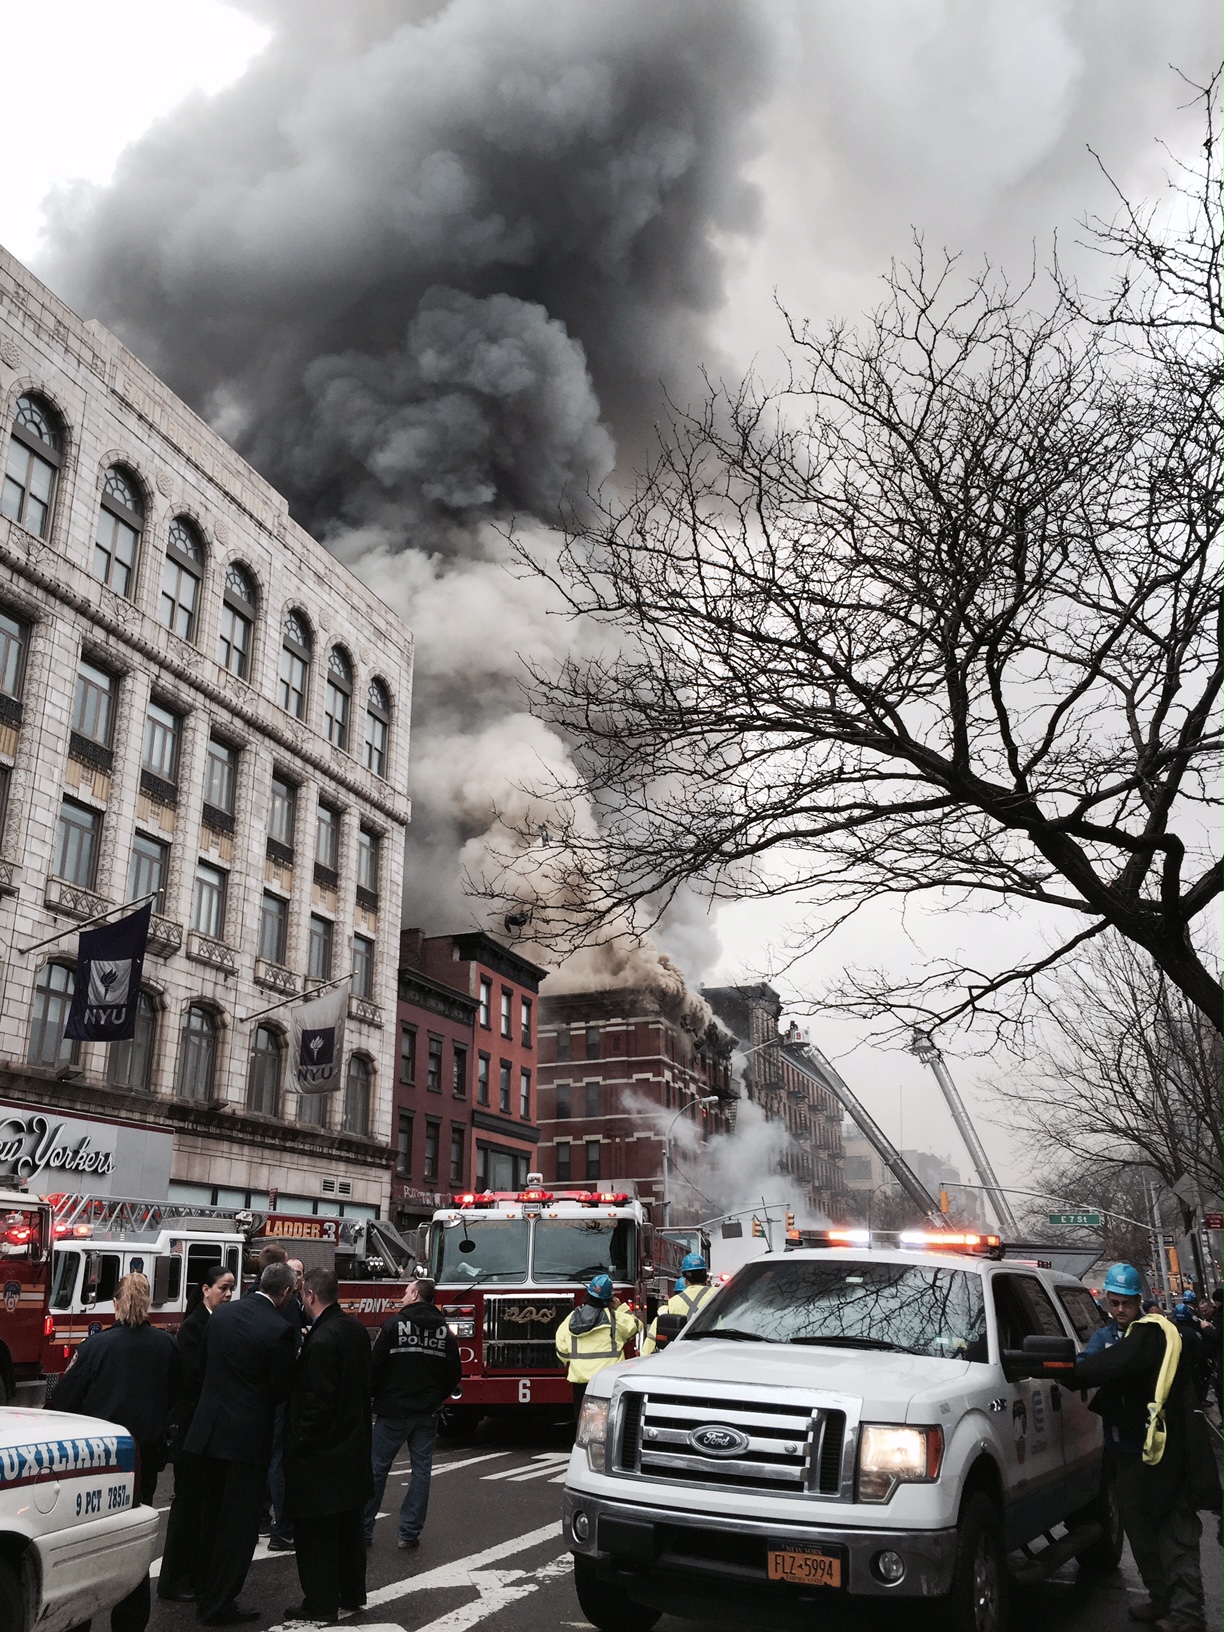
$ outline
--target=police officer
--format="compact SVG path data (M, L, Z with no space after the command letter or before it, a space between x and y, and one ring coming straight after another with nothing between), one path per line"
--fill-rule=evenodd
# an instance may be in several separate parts
M588 1285L586 1302L572 1311L558 1327L555 1344L559 1360L567 1366L568 1379L573 1387L575 1419L580 1412L586 1386L599 1371L622 1360L624 1347L642 1328L642 1322L615 1299L612 1280L606 1273L594 1277Z
M1219 1508L1220 1484L1177 1329L1161 1313L1142 1314L1142 1284L1138 1271L1129 1264L1115 1264L1103 1283L1111 1322L1120 1335L1094 1353L1081 1352L1074 1375L1076 1387L1099 1387L1091 1408L1101 1416L1117 1457L1118 1494L1128 1541L1150 1598L1129 1610L1132 1619L1153 1623L1163 1632L1203 1632L1204 1600L1199 1558L1200 1510Z
M678 1316L687 1321L717 1290L708 1283L708 1264L700 1254L688 1253L681 1263L682 1278L672 1296L658 1314ZM649 1328L642 1350L643 1356L654 1353L658 1345L658 1315Z

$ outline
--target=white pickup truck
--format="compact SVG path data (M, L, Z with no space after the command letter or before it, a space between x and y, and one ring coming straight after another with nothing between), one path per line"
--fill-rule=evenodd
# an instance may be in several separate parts
M148 1570L158 1547L157 1509L138 1505L139 1475L136 1444L121 1427L89 1417L41 1410L0 1409L0 1632L63 1632L104 1614L136 1587Z
M1000 1259L994 1238L967 1237L962 1249L905 1239L897 1250L848 1245L762 1256L742 1268L661 1354L598 1373L586 1393L564 1492L564 1526L582 1610L601 1632L647 1632L664 1612L686 1617L733 1615L745 1625L812 1626L831 1597L939 1599L941 1632L1003 1632L1007 1612L1008 1554L1023 1551L1011 1573L1039 1574L1075 1557L1086 1567L1116 1568L1122 1545L1120 1517L1100 1424L1081 1392L1030 1374L1051 1358L1072 1377L1074 1355L1102 1321L1090 1295L1076 1279L1033 1264Z

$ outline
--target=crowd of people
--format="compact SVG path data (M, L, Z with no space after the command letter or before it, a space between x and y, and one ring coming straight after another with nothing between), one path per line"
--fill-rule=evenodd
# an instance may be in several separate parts
M458 1344L434 1302L434 1284L420 1276L409 1283L403 1306L384 1325L372 1348L365 1326L340 1308L334 1270L304 1267L273 1245L260 1254L254 1288L235 1301L235 1276L220 1263L208 1271L175 1337L149 1323L150 1287L142 1273L125 1276L116 1291L114 1325L85 1339L55 1392L53 1406L118 1422L137 1440L141 1454L140 1502L152 1503L160 1470L173 1463L174 1489L158 1583L159 1598L195 1602L198 1621L205 1626L235 1626L261 1618L239 1598L263 1530L270 1551L294 1551L303 1598L283 1611L285 1618L327 1623L365 1606L366 1557L390 1466L406 1444L413 1469L398 1520L398 1545L416 1548L425 1522L439 1409L460 1384ZM152 1606L148 1576L111 1613L112 1632L144 1632Z

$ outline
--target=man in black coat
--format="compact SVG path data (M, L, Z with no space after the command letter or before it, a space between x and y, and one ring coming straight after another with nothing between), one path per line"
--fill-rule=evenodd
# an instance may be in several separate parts
M366 1329L338 1306L338 1280L334 1271L319 1267L305 1273L301 1297L311 1324L299 1354L287 1408L285 1426L286 1505L294 1527L295 1548L304 1601L285 1610L290 1618L333 1621L341 1610L356 1611L365 1605L365 1552L361 1518L371 1489L371 1423L370 1344Z
M292 1377L295 1348L294 1334L279 1312L293 1289L293 1274L284 1263L273 1263L262 1272L258 1289L215 1310L204 1332L204 1372L200 1398L184 1443L187 1453L203 1457L201 1556L205 1584L198 1601L198 1618L207 1625L228 1625L259 1619L259 1613L236 1604L256 1547L271 1452L276 1405L287 1398Z

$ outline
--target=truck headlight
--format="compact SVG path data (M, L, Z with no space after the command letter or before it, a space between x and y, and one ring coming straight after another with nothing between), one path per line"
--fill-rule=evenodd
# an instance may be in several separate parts
M448 1322L450 1330L456 1338L472 1338L475 1334L475 1324L473 1319L453 1319Z
M889 1501L898 1484L905 1482L933 1482L938 1478L944 1450L944 1435L941 1427L915 1427L865 1423L860 1430L858 1453L858 1500L865 1502L885 1503Z
M605 1458L610 1399L606 1397L586 1398L583 1402L575 1436L575 1445L586 1449L589 1466L593 1472L605 1472Z

